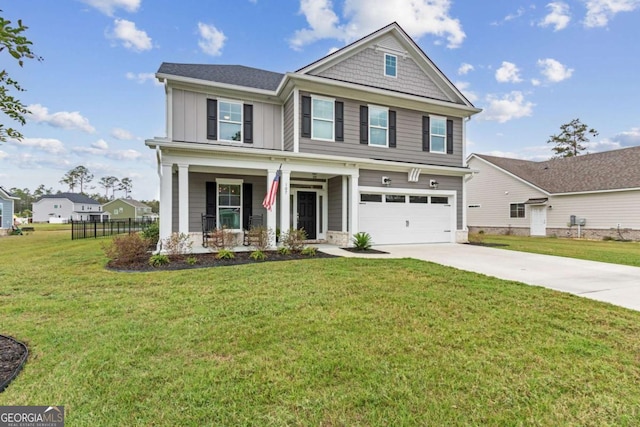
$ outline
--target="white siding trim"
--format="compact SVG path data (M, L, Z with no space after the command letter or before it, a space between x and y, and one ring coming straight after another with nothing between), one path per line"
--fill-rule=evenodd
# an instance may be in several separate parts
M521 178L507 171L492 163L473 154L468 158L470 159L474 158L484 163L489 165L507 175L522 183L526 184L526 185L547 195L552 195L549 192L533 184L528 181Z

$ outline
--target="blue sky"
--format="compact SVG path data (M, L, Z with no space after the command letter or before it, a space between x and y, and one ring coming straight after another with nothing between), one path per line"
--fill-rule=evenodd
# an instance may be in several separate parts
M95 176L95 192L104 192L96 183L101 176L131 177L134 199L156 199L158 183L154 155L144 144L144 139L165 135L164 90L152 77L162 62L238 64L280 72L293 71L393 21L397 21L439 67L483 112L468 122L468 151L536 160L547 159L553 154L547 140L561 125L577 117L600 133L589 145L590 153L640 144L640 43L640 0L492 1L488 2L441 0L278 0L180 0L25 0L0 2L3 17L14 22L22 18L36 53L44 58L43 62L27 61L21 69L2 51L2 66L28 90L18 95L32 113L22 130L25 140L0 144L0 186L34 189L41 184L65 191L59 180L71 168L84 164ZM10 124L3 115L1 123Z

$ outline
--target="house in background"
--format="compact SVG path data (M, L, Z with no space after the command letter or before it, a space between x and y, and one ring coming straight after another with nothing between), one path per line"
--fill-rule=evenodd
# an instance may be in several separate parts
M45 195L33 203L32 215L33 217L33 222L48 222L57 223L71 221L103 221L109 219L109 212L103 212L101 204L97 201L83 194L75 193L59 193L57 194Z
M466 241L465 179L471 173L465 162L465 122L480 110L473 106L396 22L294 72L284 74L237 65L210 65L163 63L155 76L166 86L166 136L147 140L145 144L156 151L160 181L160 236L165 239L173 232L200 233L202 214L212 215L218 225L238 232L248 227L250 216L261 215L269 229L304 228L309 239L348 246L354 233L369 232L375 244L388 244ZM277 194L270 210L263 207L263 200L277 175Z
M8 191L1 187L0 188L0 235L4 235L8 234L11 230L13 224L14 202L20 198L15 196Z
M623 149L538 162L473 154L469 158L468 163L471 168L480 172L467 183L468 195L467 201L469 230L473 233L483 229L486 233L540 236L577 237L600 239L606 237L640 240L640 146Z
M102 205L102 211L110 213L110 220L123 220L128 219L144 221L153 221L158 219L158 214L152 212L152 208L136 200L128 198L120 198L108 202Z

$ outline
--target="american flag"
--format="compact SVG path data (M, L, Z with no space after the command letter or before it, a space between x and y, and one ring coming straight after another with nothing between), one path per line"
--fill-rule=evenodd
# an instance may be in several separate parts
M277 195L278 188L281 174L281 169L278 169L269 190L266 195L263 201L263 207L271 211L272 207L275 203Z

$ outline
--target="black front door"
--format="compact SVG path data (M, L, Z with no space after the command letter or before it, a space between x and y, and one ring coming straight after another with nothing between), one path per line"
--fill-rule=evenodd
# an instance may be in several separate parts
M297 201L298 223L297 227L304 229L307 235L307 238L312 240L317 238L316 231L316 192L297 192L298 202Z

